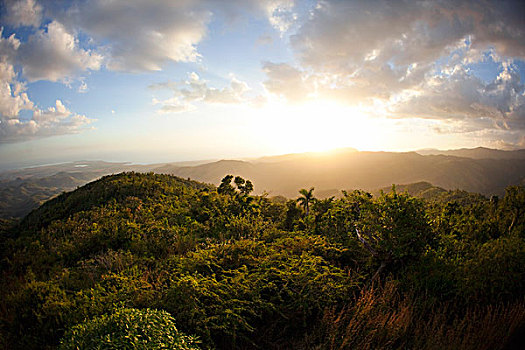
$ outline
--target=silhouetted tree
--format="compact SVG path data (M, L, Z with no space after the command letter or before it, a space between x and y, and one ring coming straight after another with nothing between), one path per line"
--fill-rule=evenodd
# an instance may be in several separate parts
M241 195L246 196L244 195L249 195L253 190L253 185L251 181L250 180L246 180L239 176L235 177L234 182Z
M305 210L306 216L310 215L309 214L309 209L310 203L312 203L315 199L313 195L314 187L311 187L310 190L302 189L298 192L303 196L299 198L298 197L297 201Z
M233 180L233 175L226 175L221 181L221 183L216 191L220 194L234 195L235 194L235 190L231 184L232 178Z

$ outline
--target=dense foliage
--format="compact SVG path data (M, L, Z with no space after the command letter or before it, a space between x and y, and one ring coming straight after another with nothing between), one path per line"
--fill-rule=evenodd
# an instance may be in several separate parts
M343 192L343 197L316 200L314 189L301 191L300 201L251 195L252 182L230 175L217 187L165 175L124 173L103 178L48 202L19 222L1 221L1 248L0 332L2 346L13 349L54 348L87 341L130 338L123 330L144 336L181 338L193 348L198 338L200 348L249 349L430 348L498 349L521 343L525 322L524 286L525 269L525 188L509 187L501 200L459 191L439 191L424 201L393 190L375 197L363 191ZM104 333L113 326L117 338Z
M164 311L128 309L119 309L109 315L103 315L75 326L66 333L59 347L60 350L71 350L82 349L86 350L107 349L139 349L143 350L151 349L198 350L194 339L178 332L170 314Z

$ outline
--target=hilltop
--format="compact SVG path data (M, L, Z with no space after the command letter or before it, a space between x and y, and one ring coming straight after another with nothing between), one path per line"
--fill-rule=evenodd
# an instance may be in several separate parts
M502 195L507 186L525 183L525 150L505 151L478 148L449 151L387 152L361 152L354 149L343 149L330 152L315 152L265 157L247 160L228 160L140 165L124 163L90 162L76 162L0 173L0 217L20 217L50 198L64 191L73 189L99 177L123 171L150 172L169 174L217 185L226 174L235 174L251 179L255 185L255 193L260 194L266 192L271 196L295 197L298 188L315 187L319 197L324 198L341 195L341 190L361 189L371 191L397 184L405 185L422 182L426 182L445 190L462 190L488 195Z
M524 230L525 190L521 187L508 187L503 198L494 201L470 192L442 192L438 201L418 199L406 193L390 192L373 196L363 191L346 192L341 198L321 200L309 199L310 209L307 215L304 202L252 195L247 180L239 177L222 179L220 187L168 175L129 172L104 177L46 202L19 222L0 222L0 343L4 348L17 349L74 348L80 331L87 343L140 341L144 336L191 339L193 349L246 349L256 347L267 349L384 348L431 348L438 344L444 348L465 349L501 349L522 344L525 309L522 299L525 255ZM417 194L440 190L425 182L398 189ZM118 321L118 327L99 325Z

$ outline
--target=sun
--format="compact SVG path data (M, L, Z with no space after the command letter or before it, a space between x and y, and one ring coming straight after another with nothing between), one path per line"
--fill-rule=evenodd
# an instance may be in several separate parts
M278 153L310 152L308 151L323 152L338 148L351 147L359 149L366 149L375 148L374 137L377 133L377 126L374 120L368 116L357 107L345 105L334 101L316 100L293 105L280 102L269 103L261 112L265 122L258 126L257 133L269 138Z

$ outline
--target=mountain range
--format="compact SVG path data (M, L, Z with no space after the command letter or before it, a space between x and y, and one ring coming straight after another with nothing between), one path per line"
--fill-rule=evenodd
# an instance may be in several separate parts
M329 152L314 152L282 155L243 160L227 160L140 165L127 163L116 163L97 161L83 161L0 172L0 218L21 217L55 195L75 188L102 176L127 171L165 173L217 185L226 174L239 175L253 182L256 194L267 193L271 196L280 195L291 198L298 197L298 189L315 187L315 196L320 198L339 195L341 190L361 189L372 192L382 188L388 188L393 184L410 184L424 182L445 190L459 189L489 195L502 195L507 185L525 185L525 150L505 151L485 148L463 149L442 151L436 150L423 150L415 152L367 152L348 148Z

